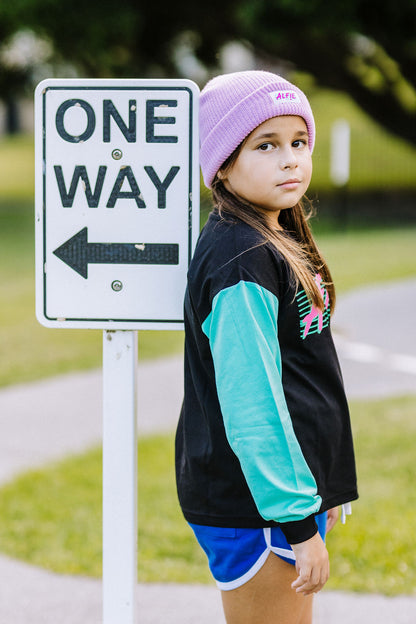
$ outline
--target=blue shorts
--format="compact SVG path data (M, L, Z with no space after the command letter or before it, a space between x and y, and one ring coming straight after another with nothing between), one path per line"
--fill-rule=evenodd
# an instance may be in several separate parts
M210 569L218 587L222 590L232 590L242 585L251 579L261 569L271 551L290 564L295 564L295 556L282 531L279 527L263 528L225 528L190 524L200 545L207 555ZM325 540L327 513L325 512L315 517L319 532L323 540Z

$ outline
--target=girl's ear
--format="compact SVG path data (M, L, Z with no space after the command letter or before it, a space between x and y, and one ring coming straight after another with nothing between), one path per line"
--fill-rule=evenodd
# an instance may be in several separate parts
M217 175L218 179L223 180L224 180L225 177L223 172L220 168L220 170L218 170Z

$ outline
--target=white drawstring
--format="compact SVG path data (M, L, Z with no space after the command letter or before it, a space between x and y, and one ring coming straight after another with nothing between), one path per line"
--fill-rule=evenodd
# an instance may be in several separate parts
M344 504L343 504L341 508L341 523L344 524L346 523L346 516L352 514L352 510L351 503L349 502Z

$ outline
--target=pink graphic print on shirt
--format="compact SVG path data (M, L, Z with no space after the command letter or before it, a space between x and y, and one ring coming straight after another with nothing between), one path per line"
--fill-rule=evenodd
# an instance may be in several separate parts
M318 273L315 277L315 281L321 293L324 304L324 310L319 309L307 299L306 294L303 290L298 293L297 297L300 316L301 330L301 336L304 340L310 333L321 333L324 327L328 326L330 313L329 304L329 296L323 284L321 275Z

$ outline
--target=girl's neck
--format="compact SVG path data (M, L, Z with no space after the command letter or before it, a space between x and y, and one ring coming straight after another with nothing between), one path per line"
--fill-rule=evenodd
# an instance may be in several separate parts
M283 228L279 221L280 210L276 211L265 210L258 207L256 207L256 210L261 213L264 217L266 221L268 226L273 230L283 230Z

